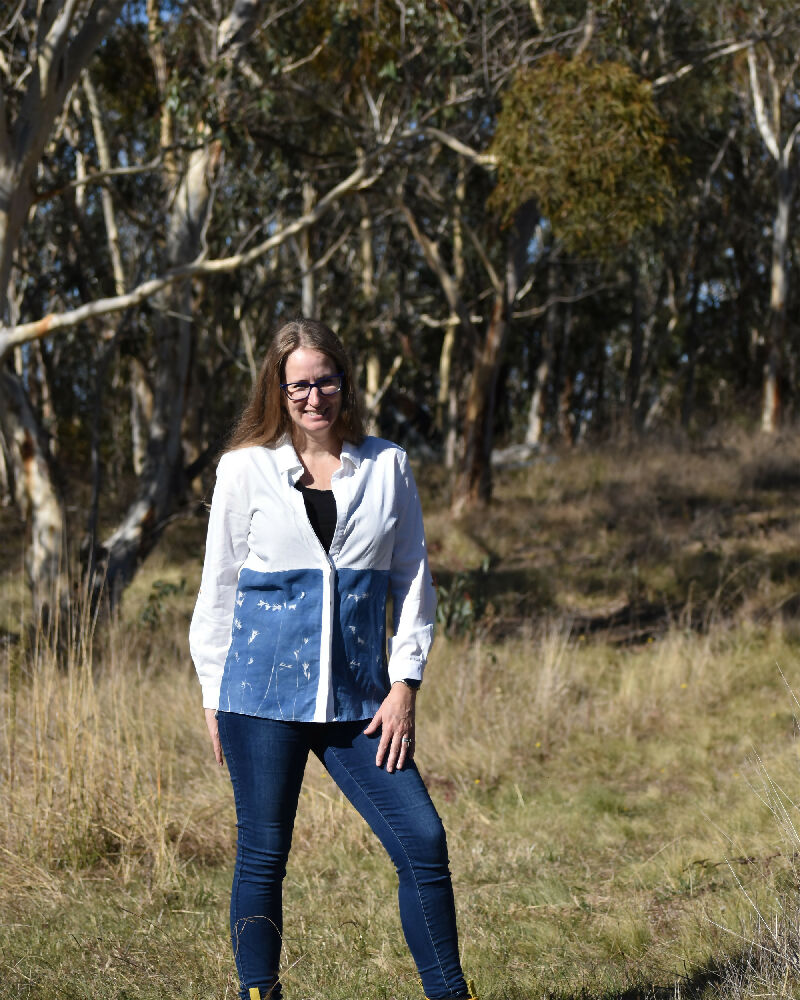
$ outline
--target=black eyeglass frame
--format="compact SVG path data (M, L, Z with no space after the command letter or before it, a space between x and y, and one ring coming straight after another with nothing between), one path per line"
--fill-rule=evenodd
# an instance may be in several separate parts
M302 382L280 383L280 387L291 401L303 401L309 398L311 392L315 387L322 396L332 396L337 394L342 391L345 372L331 373L313 382L306 383ZM334 391L328 392L324 392L320 385L328 380L336 377L340 380L338 386ZM290 386L307 385L308 390L305 396L290 396L289 391Z

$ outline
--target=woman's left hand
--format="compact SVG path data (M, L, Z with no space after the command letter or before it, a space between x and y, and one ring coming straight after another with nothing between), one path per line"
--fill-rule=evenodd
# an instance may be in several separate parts
M415 709L416 691L397 681L391 687L389 692L370 723L364 731L370 737L380 729L381 733L376 756L376 766L381 767L386 761L386 769L389 773L402 768L413 759L414 751Z

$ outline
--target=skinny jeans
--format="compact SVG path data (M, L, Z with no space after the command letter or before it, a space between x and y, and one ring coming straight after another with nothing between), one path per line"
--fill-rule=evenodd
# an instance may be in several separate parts
M231 940L241 985L240 1000L252 1000L251 989L257 988L264 1000L280 1000L283 991L278 977L282 934L282 887L302 780L309 752L313 752L383 844L395 865L399 880L398 896L402 927L427 998L467 998L468 992L459 961L455 910L444 828L414 763L391 773L375 765L377 738L363 735L367 721L320 723L273 720L220 711L217 716L220 740L233 787L238 825L237 852L230 907Z

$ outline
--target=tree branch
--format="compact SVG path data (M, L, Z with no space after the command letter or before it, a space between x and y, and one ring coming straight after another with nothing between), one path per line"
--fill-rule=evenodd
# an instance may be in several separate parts
M532 16L538 30L543 33L545 30L545 21L540 0L529 0L529 3Z
M242 47L252 36L255 26L255 22L263 5L263 0L235 0L231 12L219 24L216 41L218 53L228 59L234 60Z
M473 228L469 226L466 222L462 223L486 270L490 281L496 294L501 295L503 292L503 282L491 262L482 243Z
M403 362L403 355L396 355L390 368L383 380L380 386L372 397L366 401L366 408L371 418L377 416L382 400L389 389L393 381Z
M579 57L586 51L592 40L596 27L597 20L593 2L588 2L587 7L586 14L584 22L583 33L581 40L574 53L575 58Z
M798 121L793 128L782 150L782 155L781 160L784 165L788 165L790 158L792 148L800 131L800 121Z
M512 315L512 319L537 318L546 314L551 307L556 304L572 304L594 296L603 291L610 289L619 288L618 284L612 283L602 283L574 295L558 295L549 297L544 304L524 310L515 310Z
M663 75L653 80L651 85L654 90L675 82L684 76L693 71L701 65L753 46L753 39L727 43L707 54L695 61L686 64L677 70Z
M10 146L6 113L4 88L0 86L0 162L8 162L10 159Z
M458 315L460 321L466 330L477 343L477 335L469 314L459 292L456 282L442 261L437 244L433 241L423 232L410 208L401 198L398 205L405 217L412 234L422 250L428 264L437 276L451 311Z
M37 192L34 199L34 203L40 203L60 195L64 192L72 189L76 189L117 177L135 175L155 170L163 163L163 156L159 153L153 160L139 166L119 167L93 171L82 177L76 178L57 187Z
M114 276L115 292L119 295L124 293L126 284L124 266L122 260L119 231L110 190L104 186L101 191L101 203L106 230L107 244ZM83 78L83 86L87 99L99 162L102 169L107 172L111 169L111 156L108 145L104 121L97 93L87 70Z
M429 136L460 155L479 165L487 167L495 167L499 164L497 158L490 154L478 152L456 138L434 127L426 126L403 134L403 137Z
M767 149L774 159L780 161L780 153L776 135L769 123L756 63L754 49L750 46L747 53L750 80L754 110L757 126Z
M38 72L31 73L14 128L17 160L26 162L28 171L32 171L39 160L58 112L63 106L67 95L122 9L124 0L93 0L82 25L70 41L69 34L73 22L74 4L69 2L53 21L40 43L37 56Z
M317 222L326 211L344 194L371 186L380 177L380 169L368 176L363 162L352 173L320 199L312 209L248 251L227 257L203 261L197 260L189 264L171 269L161 276L145 281L126 294L97 300L64 313L50 314L38 320L13 327L0 328L0 361L13 348L31 340L41 339L51 334L76 326L84 321L124 310L140 304L171 284L180 280L232 272L251 263L301 231Z

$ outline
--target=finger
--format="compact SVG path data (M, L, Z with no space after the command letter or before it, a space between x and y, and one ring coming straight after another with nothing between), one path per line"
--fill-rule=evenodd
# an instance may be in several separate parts
M412 736L404 736L401 740L401 745L400 754L398 760L398 768L401 769L413 759L414 751L414 744Z
M384 731L381 736L376 756L376 766L381 767L388 750L389 750L391 738L389 734Z
M399 765L400 758L405 746L402 742L403 733L396 731L393 737L387 765L387 770L391 772Z

